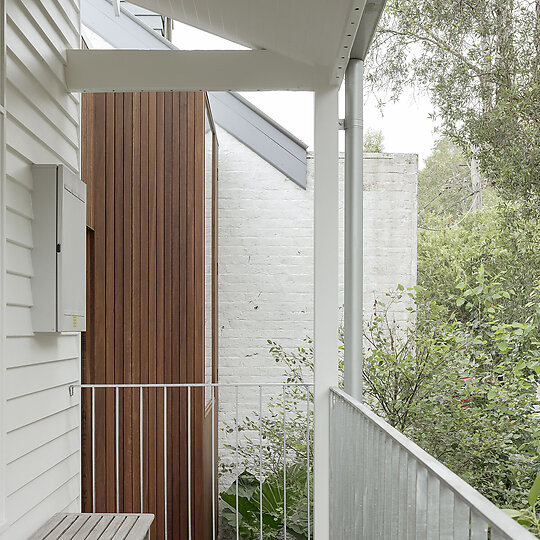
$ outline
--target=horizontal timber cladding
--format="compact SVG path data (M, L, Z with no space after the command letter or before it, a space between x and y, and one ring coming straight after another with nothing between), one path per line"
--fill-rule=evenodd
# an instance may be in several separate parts
M204 171L205 93L89 93L82 97L82 176L88 184L88 320L82 383L167 383L204 382ZM115 462L115 394L113 390L95 389L95 512L150 512L156 515L151 538L165 538L164 436L163 389L145 389L143 395L143 505L141 509L140 446L140 412L139 389L119 389L119 472L117 485ZM186 389L169 389L167 395L167 480L168 538L188 538L187 395ZM206 538L210 530L202 509L204 468L203 457L208 452L203 447L204 392L195 388L191 394L192 538ZM92 512L91 390L83 389L83 511ZM115 491L118 486L120 495L118 510Z

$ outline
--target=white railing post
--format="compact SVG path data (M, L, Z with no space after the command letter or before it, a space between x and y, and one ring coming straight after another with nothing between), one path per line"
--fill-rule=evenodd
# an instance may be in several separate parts
M314 399L314 540L327 540L329 536L329 414L330 400L329 388L337 384L338 273L338 87L329 87L315 92L315 129L314 138L315 160L314 203L314 343L314 378L315 384Z

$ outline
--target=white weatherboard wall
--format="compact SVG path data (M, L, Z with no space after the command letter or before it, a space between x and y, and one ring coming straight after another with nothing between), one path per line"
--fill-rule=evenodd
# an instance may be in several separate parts
M267 340L271 339L290 349L301 345L304 337L313 335L313 158L308 158L307 190L303 190L225 131L218 128L219 154L219 341L220 354L219 382L282 382L282 370L271 357ZM416 222L417 156L408 154L366 154L364 158L364 310L366 319L371 316L374 299L384 297L385 292L399 285L410 286L416 285ZM220 393L220 419L233 425L235 412L235 394L222 389ZM343 300L343 156L340 160L340 304ZM239 394L239 416L259 409L257 389L251 391L241 390ZM405 321L408 313L403 305L393 310L397 321Z
M33 181L31 163L62 163L75 171L79 171L79 98L65 91L64 68L67 48L78 48L80 40L79 0L6 0L7 19L6 154L5 200L3 209L6 215L5 242L5 353L2 367L5 377L5 455L0 456L6 463L6 517L10 524L0 537L15 540L26 538L56 512L64 510L76 511L79 507L80 475L79 404L77 396L70 398L67 386L80 380L80 337L72 334L33 334L31 320L32 293L31 278L38 269L33 266L32 199Z

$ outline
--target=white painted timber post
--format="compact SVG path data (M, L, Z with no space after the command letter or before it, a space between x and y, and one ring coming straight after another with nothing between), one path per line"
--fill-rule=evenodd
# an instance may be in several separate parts
M330 508L329 480L330 476L330 397L329 388L338 384L337 354L338 304L338 93L337 86L315 91L315 111L314 154L315 164L314 187L314 380L315 384L314 397L314 540L328 540L330 536L329 526Z
M0 535L6 524L6 508L5 501L6 479L6 471L5 410L5 370L7 365L5 361L5 302L4 298L5 282L5 250L6 246L5 233L5 167L6 153L5 149L6 83L6 38L5 34L6 20L6 0L0 0Z

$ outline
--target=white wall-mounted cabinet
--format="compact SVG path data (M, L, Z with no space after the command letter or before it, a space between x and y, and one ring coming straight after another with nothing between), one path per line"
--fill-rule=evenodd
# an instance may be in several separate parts
M33 165L34 186L32 200L34 213L33 232L34 247L32 257L34 269L34 275L32 279L33 306L32 311L33 332L85 332L86 312L86 186L73 172L63 165Z

